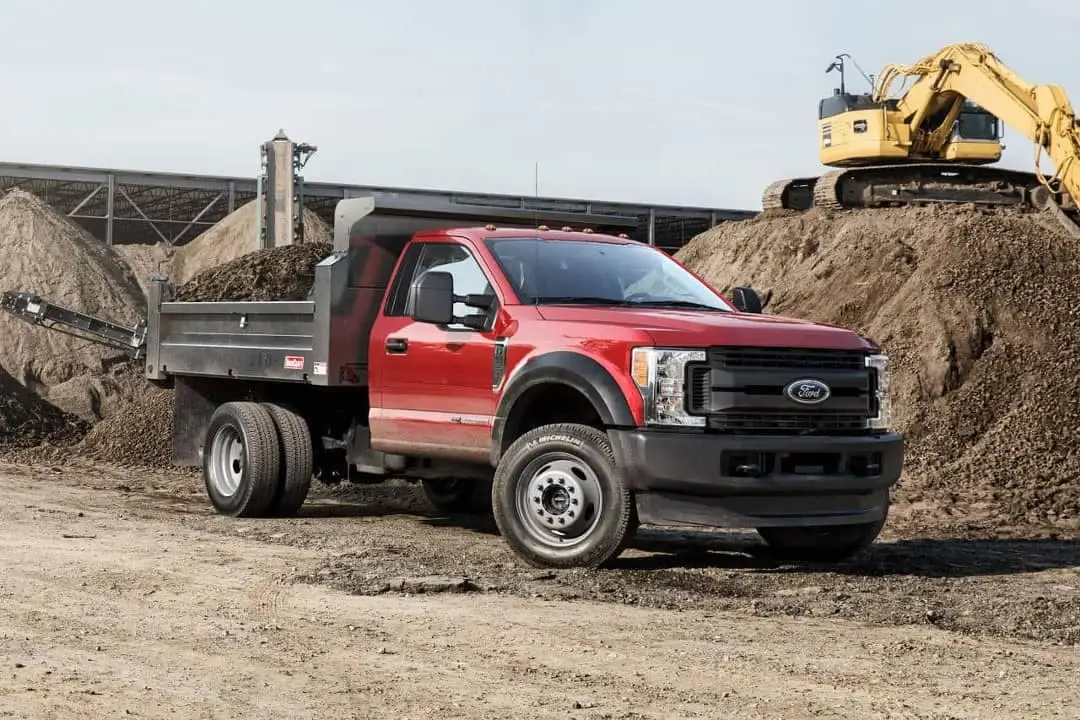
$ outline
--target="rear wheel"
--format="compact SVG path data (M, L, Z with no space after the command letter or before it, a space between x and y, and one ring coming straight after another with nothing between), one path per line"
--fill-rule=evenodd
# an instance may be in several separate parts
M756 530L769 547L771 553L779 559L808 562L836 562L848 559L869 547L879 535L886 520L882 519L874 522L849 525L808 527L763 527Z
M491 482L471 479L448 478L444 479L422 479L423 492L428 502L436 511L459 514L468 514L472 513L483 514L491 511Z
M212 416L204 441L202 462L205 487L212 504L220 514L239 517L257 517L265 514L272 504L277 490L280 467L280 446L274 422L269 412L259 404L248 402L229 402L220 406Z
M281 450L279 474L276 493L269 510L270 514L278 516L293 516L300 510L309 492L314 472L312 437L306 421L298 413L273 403L262 404L274 421Z
M607 435L591 427L577 424L555 424L540 427L525 434L510 446L498 465L492 491L492 503L497 526L504 539L523 560L536 567L599 567L616 558L637 530L637 518L632 495L619 474Z

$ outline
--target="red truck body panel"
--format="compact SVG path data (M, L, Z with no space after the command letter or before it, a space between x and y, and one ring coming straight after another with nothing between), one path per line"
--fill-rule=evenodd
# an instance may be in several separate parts
M522 304L484 242L492 238L541 237L546 240L567 240L612 243L636 242L611 236L575 232L510 229L460 228L416 233L413 243L454 243L466 246L478 261L500 304L491 331L452 330L413 321L408 316L389 317L381 310L371 330L369 365L371 407L370 422L373 447L385 451L460 458L464 452L480 462L490 456L493 422L500 397L517 368L534 355L564 350L586 355L608 371L622 391L636 423L643 423L643 401L628 371L633 346L765 346L849 350L866 350L874 345L847 329L796 319L750 313ZM505 376L496 386L491 382L496 339L508 338ZM385 349L389 338L407 341L408 352L395 354ZM394 276L400 271L404 255L396 262Z

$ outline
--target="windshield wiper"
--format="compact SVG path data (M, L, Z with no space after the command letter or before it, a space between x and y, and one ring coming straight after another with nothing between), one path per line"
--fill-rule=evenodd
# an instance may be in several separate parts
M628 308L637 307L664 307L706 310L724 312L730 312L723 308L691 301L669 299L661 300L627 301L622 299L593 296L542 296L534 299L534 304L567 304L607 306Z
M621 303L626 306L661 307L666 307L709 310L713 311L730 312L723 308L693 301L667 299L665 300L657 300L637 301Z
M627 305L624 301L614 298L609 298L593 296L541 296L534 299L534 304L571 304L594 305L607 305L618 306Z

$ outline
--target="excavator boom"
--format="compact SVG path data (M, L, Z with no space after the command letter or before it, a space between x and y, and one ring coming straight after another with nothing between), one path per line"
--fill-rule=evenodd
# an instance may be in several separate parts
M1080 238L1080 124L1064 90L1058 85L1031 85L1005 66L984 44L968 43L948 46L909 65L887 64L878 75L870 95L837 94L821 103L821 151L823 163L839 168L818 178L801 178L770 184L763 197L764 208L806 209L811 206L838 208L933 203L971 203L987 205L1031 205L1054 213L1067 229ZM1000 157L998 120L1030 139L1035 147L1035 172L1027 173L990 166ZM1045 153L1056 168L1049 178L1041 172L1039 163ZM896 98L891 92L898 82L911 84ZM993 133L985 132L986 121L993 124Z

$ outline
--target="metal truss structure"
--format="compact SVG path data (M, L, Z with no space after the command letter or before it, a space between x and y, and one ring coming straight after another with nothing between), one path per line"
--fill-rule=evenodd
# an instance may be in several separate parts
M247 178L0 162L0 193L15 186L37 195L60 213L65 214L107 244L158 243L181 245L193 239L236 209L257 197L257 179ZM698 234L723 221L745 219L757 215L754 211L660 205L647 205L609 201L535 197L308 182L303 183L304 204L332 226L334 206L339 199L363 196L447 205L553 211L573 215L605 215L638 218L637 229L631 236L672 253Z

